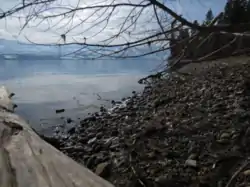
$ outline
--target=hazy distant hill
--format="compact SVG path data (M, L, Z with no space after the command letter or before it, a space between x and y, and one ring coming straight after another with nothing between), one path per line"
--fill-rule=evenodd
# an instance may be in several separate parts
M73 52L78 50L78 49L82 47L78 45L69 45L58 47L60 46L47 46L31 44L22 43L14 40L10 40L0 39L0 60L4 59L8 59L29 60L56 60L62 58L78 58L84 57L91 58L92 55L87 51L82 52L82 50L79 55L75 56L74 54L65 56L65 55ZM151 48L145 47L140 50L138 49L133 49L133 48L126 52L130 55L135 55L139 51L143 53L153 49L152 45ZM164 56L169 53L163 51L162 54ZM159 54L156 55L159 57Z
M72 52L79 48L76 46L65 46L61 47L57 46L46 46L31 44L27 44L12 40L10 40L0 39L0 59L4 59L3 58L7 59L11 58L26 59L32 59L36 58L41 59L59 59L61 55L62 56L71 52Z

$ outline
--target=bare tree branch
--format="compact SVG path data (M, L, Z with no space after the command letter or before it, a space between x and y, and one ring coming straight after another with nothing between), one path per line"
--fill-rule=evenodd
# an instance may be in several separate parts
M85 1L77 0L74 5L66 4L59 0L22 0L22 2L7 11L0 13L0 19L10 16L14 16L22 10L27 10L22 14L25 14L25 20L20 30L20 35L27 27L32 28L36 27L42 32L54 33L59 36L55 41L43 43L34 41L30 35L25 37L30 43L49 46L66 46L77 45L79 49L63 55L73 55L82 58L96 59L109 57L112 58L133 58L142 57L158 53L164 54L168 54L170 50L179 52L176 56L173 64L178 65L183 57L188 53L188 48L195 40L196 44L193 48L197 50L205 45L218 33L235 36L242 35L246 36L249 35L246 31L250 30L250 23L243 23L219 25L214 24L223 16L223 13L218 14L209 25L201 25L194 23L171 9L165 1L153 0L120 0ZM226 45L197 59L199 60L208 58L234 43L237 37ZM24 18L17 14L18 19L24 20Z

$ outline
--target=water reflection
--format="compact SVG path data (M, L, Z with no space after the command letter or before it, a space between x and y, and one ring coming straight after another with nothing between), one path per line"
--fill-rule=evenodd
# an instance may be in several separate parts
M129 96L132 90L138 90L143 87L137 84L138 79L146 75L160 63L152 60L142 60L106 61L83 61L61 60L45 61L38 60L34 61L5 61L0 64L0 83L7 86L10 90L16 93L14 100L19 106L17 112L30 121L38 129L40 128L39 124L42 123L47 127L61 122L60 116L69 117L76 119L91 111L95 111L100 106L109 104L103 100L120 99L125 96ZM59 108L65 108L66 112L58 115L54 111ZM102 100L98 100L97 93L102 96Z
M149 59L144 59L142 60L123 60L125 61L107 60L90 61L80 60L51 60L53 61L45 60L46 61L38 60L30 61L25 61L5 60L0 63L0 79L3 80L10 79L14 77L25 77L39 73L44 72L56 74L72 74L76 75L81 74L87 75L104 74L119 74L123 73L130 74L138 74L147 72L151 70L159 63Z

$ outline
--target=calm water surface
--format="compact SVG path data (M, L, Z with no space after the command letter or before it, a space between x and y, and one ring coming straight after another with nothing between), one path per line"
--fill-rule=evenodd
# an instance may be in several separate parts
M61 117L70 117L76 120L81 117L92 111L97 111L101 105L110 105L106 100L119 99L130 95L133 90L141 90L142 86L137 83L138 79L146 75L159 66L161 62L156 60L131 60L117 61L113 60L109 61L84 61L64 60L44 61L40 60L32 61L19 61L7 60L0 63L0 85L6 85L8 89L16 94L13 100L18 106L16 112L20 114L32 124L39 131L48 129L52 126L63 123ZM65 109L65 113L56 114L54 110L63 108ZM103 100L99 100L97 94L101 96Z

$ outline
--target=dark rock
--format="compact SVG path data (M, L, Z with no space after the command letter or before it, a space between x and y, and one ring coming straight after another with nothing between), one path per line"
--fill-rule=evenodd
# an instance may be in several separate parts
M103 136L103 132L100 132L96 134L96 138L99 139L101 139Z
M165 152L165 156L170 159L175 159L180 157L180 153L175 151L171 151L169 150ZM158 152L159 152L159 151L158 150Z
M81 133L79 134L84 134L84 133L86 129L85 128L81 126L81 127L78 128L78 131Z
M94 164L96 166L99 165L100 163L106 162L107 160L105 160L105 156L101 154L96 157L95 162ZM106 159L108 159L106 158Z
M177 179L173 179L163 176L162 177L158 177L155 181L156 183L156 187L175 187L186 186L186 183L182 182L180 178L179 180Z
M104 178L108 178L109 177L111 168L111 164L107 162L103 162L105 163L98 164L95 170L95 173L99 176Z
M156 158L156 154L155 151L151 151L153 152L149 152L147 155L149 159L155 159Z
M42 135L39 136L48 143L55 147L55 148L59 149L61 147L61 143L60 140L57 139L53 137L49 137Z
M83 144L87 143L89 139L86 137L81 137L81 139L80 137L78 141L82 143Z
M74 121L70 118L67 118L66 121L68 123L72 123Z
M105 107L101 106L100 108L100 112L104 113L108 111L107 110Z
M117 136L119 132L117 132L119 131L115 129L111 131L111 136Z
M102 148L100 145L96 145L93 147L93 151L96 153L99 152Z
M129 182L129 183L128 187L143 187L147 186L150 187L154 187L154 186L153 182L149 180L144 177L140 177L139 179L135 177Z
M163 98L159 98L155 100L153 104L153 107L156 108L160 106L164 105L171 101L171 99L170 98L166 98L162 99Z
M14 94L13 92L9 94L9 98L11 99L14 95L15 97L15 92Z
M77 128L73 127L69 129L68 132L70 135L74 134L76 131L76 129Z
M152 86L148 85L144 87L144 90L147 90L152 89Z
M91 117L87 117L79 123L81 123L81 125L83 125L87 122L89 122L93 121L93 122L97 120L96 116L89 116Z
M84 148L80 146L76 147L78 146L71 146L69 147L65 147L60 149L60 150L69 152L74 153L75 153L75 154L80 152L84 152Z
M230 143L230 140L228 139L218 139L216 142L220 144L221 144L225 145Z
M61 113L65 112L65 109L58 109L57 108L56 113Z
M94 166L95 161L96 157L97 156L91 156L87 159L86 166L87 168L92 169Z
M120 101L114 101L116 102L114 103L119 105L123 103Z
M13 104L13 109L17 108L19 106L17 104Z
M250 127L248 127L245 134L246 134L246 136L250 137Z
M91 139L96 137L96 133L94 132L88 132L86 133L88 138Z

